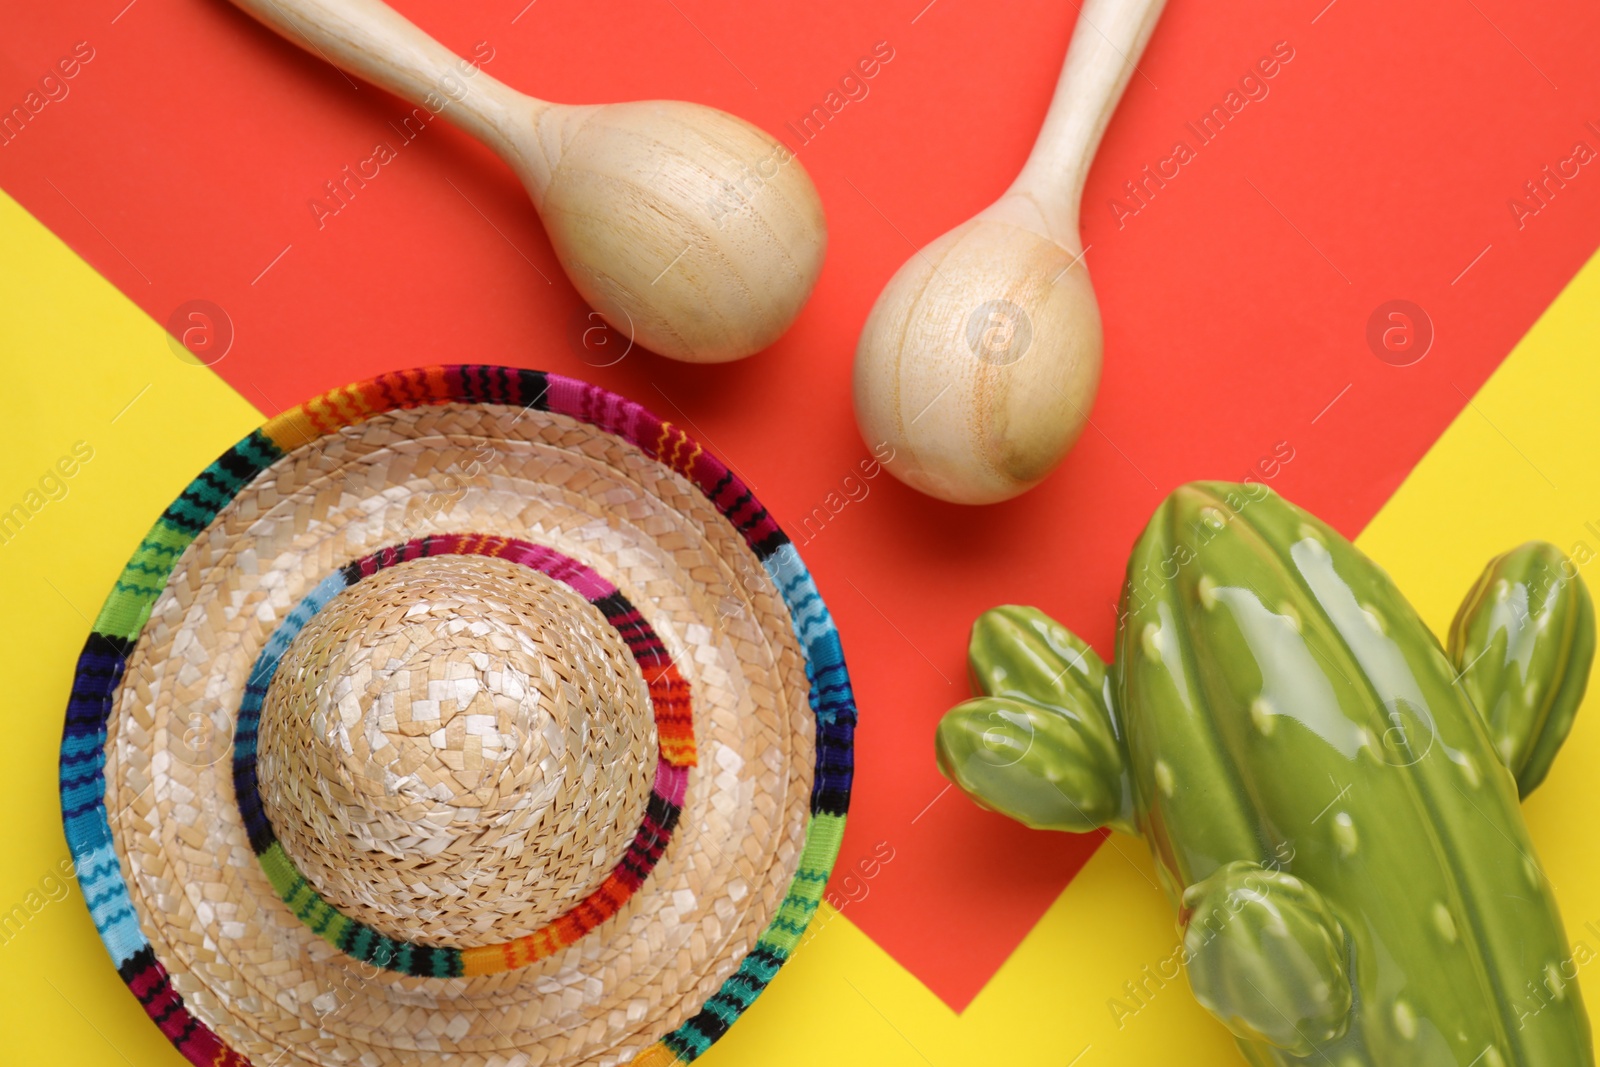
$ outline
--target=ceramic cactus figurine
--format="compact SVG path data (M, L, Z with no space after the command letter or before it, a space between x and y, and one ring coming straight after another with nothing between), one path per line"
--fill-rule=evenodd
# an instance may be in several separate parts
M1035 827L1077 831L1111 827L1145 835L1178 913L1190 983L1199 1001L1236 1036L1247 1060L1258 1067L1319 1064L1328 1067L1545 1067L1593 1064L1589 1028L1561 920L1519 811L1519 795L1538 785L1569 729L1586 683L1596 638L1592 602L1577 569L1550 545L1531 543L1494 560L1470 592L1452 628L1448 655L1382 570L1330 527L1260 486L1194 482L1168 496L1135 546L1123 595L1114 666L1109 669L1086 644L1034 608L996 607L974 624L969 661L981 696L947 713L937 731L942 772L977 801Z

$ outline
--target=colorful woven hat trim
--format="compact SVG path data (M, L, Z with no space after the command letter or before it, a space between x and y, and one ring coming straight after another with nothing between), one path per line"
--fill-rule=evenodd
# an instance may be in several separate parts
M512 405L564 415L622 438L691 481L740 533L781 592L805 659L816 732L811 816L798 868L777 913L737 968L693 1017L636 1056L635 1067L664 1067L697 1059L754 1002L797 946L821 900L843 836L853 773L854 698L836 629L808 571L788 539L740 478L680 429L607 390L562 375L485 365L450 365L390 373L331 392L280 415L247 436L201 472L153 525L125 567L95 622L79 660L66 713L60 764L61 800L66 836L90 913L121 977L170 1041L197 1067L250 1067L250 1063L189 1012L140 927L117 859L105 804L105 751L107 727L129 654L182 551L244 486L288 451L385 411L451 403Z
M449 534L419 538L374 552L330 574L288 613L266 643L249 676L234 733L233 777L237 802L252 847L266 875L285 904L319 936L347 955L392 971L418 977L474 977L520 968L564 949L616 914L648 877L663 854L679 819L695 750L689 689L656 633L618 589L586 565L554 549L511 538L471 534ZM483 555L527 566L569 586L595 606L626 643L647 682L657 728L658 756L651 794L632 843L603 882L564 913L534 932L505 942L468 948L432 947L393 938L347 916L318 893L282 847L263 807L257 775L257 743L261 709L282 658L303 628L341 592L381 570L416 559L447 555Z

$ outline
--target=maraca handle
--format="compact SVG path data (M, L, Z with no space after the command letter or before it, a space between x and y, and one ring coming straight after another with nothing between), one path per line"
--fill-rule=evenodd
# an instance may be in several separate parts
M543 104L502 84L461 58L379 0L232 0L233 3L295 44L413 104L439 112L510 160L519 153L515 132L526 127Z
M1161 13L1166 0L1084 0L1059 81L1036 144L1010 192L1030 196L1045 212L1051 238L1064 247L1073 248L1078 244L1078 213L1084 184L1098 144Z

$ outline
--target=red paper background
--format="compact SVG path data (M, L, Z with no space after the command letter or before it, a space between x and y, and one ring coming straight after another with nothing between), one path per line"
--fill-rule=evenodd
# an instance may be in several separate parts
M964 1007L1087 857L1096 841L1032 833L942 792L929 741L938 714L967 694L962 656L970 618L998 601L1038 603L1109 652L1115 597L1129 543L1163 493L1191 477L1242 478L1274 451L1294 453L1270 483L1355 535L1600 240L1600 179L1586 166L1520 227L1507 202L1581 140L1600 148L1600 71L1591 54L1600 19L1594 5L1451 0L1388 5L1369 0L1171 2L1104 142L1085 194L1083 231L1105 321L1106 371L1092 426L1059 472L1041 489L1008 504L971 510L927 500L882 475L808 538L800 526L868 455L854 428L848 382L855 337L877 291L911 251L980 208L1016 173L1042 117L1077 13L1073 3L897 0L749 6L728 0L499 0L460 8L434 0L396 5L460 52L489 41L493 76L556 101L686 98L731 110L782 136L882 40L895 56L800 154L828 209L832 241L820 286L792 331L774 348L738 365L692 368L636 350L611 368L592 368L576 340L582 312L518 183L488 151L436 121L320 230L308 203L346 165L368 157L406 109L381 91L348 80L217 0L99 0L13 7L0 46L0 107L10 109L81 40L95 56L0 152L0 184L161 323L185 300L210 299L228 312L237 340L214 370L267 415L335 385L399 366L466 359L536 366L592 378L686 424L745 476L798 541L841 628L861 702L857 791L834 893L865 931L956 1008ZM1280 40L1295 56L1180 174L1120 226L1108 201L1178 139ZM1368 315L1397 297L1422 306L1437 333L1426 359L1403 369L1378 360L1365 340ZM895 855L869 883L843 880L883 842Z

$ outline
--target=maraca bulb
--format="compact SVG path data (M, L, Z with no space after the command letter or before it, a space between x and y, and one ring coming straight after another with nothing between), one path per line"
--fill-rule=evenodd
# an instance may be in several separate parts
M689 362L712 363L738 360L771 345L793 322L817 281L826 248L826 224L820 199L804 168L786 147L749 123L712 108L673 100L604 105L557 119L549 183L535 195L554 250L581 296L620 332L661 355Z
M1102 346L1100 317L1083 258L1041 234L1008 221L980 216L943 235L906 261L880 295L860 335L853 383L858 424L869 448L887 441L895 450L887 469L921 492L955 503L984 504L1014 497L1041 481L1068 451L1085 424L1099 381Z

